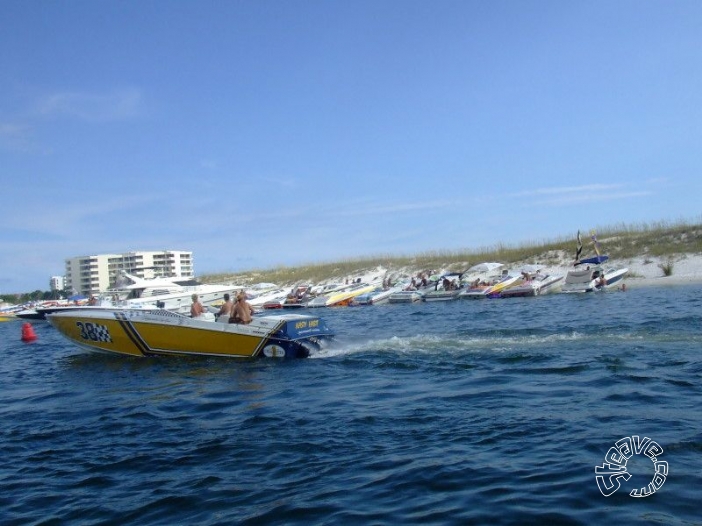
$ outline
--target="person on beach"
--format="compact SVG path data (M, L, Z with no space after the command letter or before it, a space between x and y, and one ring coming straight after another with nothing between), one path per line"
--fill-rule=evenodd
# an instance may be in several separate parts
M225 321L232 317L233 311L233 303L231 300L229 293L225 293L223 297L224 298L224 302L219 311L217 315L219 321ZM222 320L219 318L222 317Z
M197 318L201 316L205 312L205 308L199 300L198 294L193 294L191 298L192 298L192 303L190 311L191 318Z
M250 304L246 300L246 293L242 291L237 295L237 300L233 309L233 314L229 321L230 323L249 324L252 320L252 315L254 314L254 310Z

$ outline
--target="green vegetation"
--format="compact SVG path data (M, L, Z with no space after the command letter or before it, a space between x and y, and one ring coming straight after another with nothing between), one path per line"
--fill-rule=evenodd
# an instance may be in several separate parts
M414 255L379 255L341 261L311 264L294 267L280 267L240 272L226 272L198 276L199 280L206 283L226 283L251 284L261 282L271 282L283 285L298 283L318 283L334 277L339 278L363 274L381 266L389 270L406 268L421 269L441 269L459 271L464 270L475 264L486 261L498 261L506 264L521 263L538 263L548 265L556 265L569 262L574 256L576 243L575 232L571 236L545 241L534 241L511 245L502 244L470 250L427 252ZM702 218L696 222L679 221L675 223L662 222L634 225L620 225L593 228L604 252L613 259L622 261L637 257L644 257L646 263L652 263L654 258L667 258L659 266L666 277L673 274L675 256L686 254L702 254ZM37 290L31 293L18 295L1 295L0 299L12 303L19 303L56 298L56 293ZM591 231L583 227L581 234L583 241L583 255L594 253L590 239ZM66 298L66 290L58 295Z
M658 265L664 273L664 276L670 276L673 274L674 266L674 262L672 258L673 257L668 257L666 261Z
M70 291L60 291L56 292L36 290L30 293L18 294L10 294L0 295L0 302L6 302L12 304L19 304L36 301L43 301L61 299L61 298L65 299L70 295Z
M200 276L202 282L234 282L244 284L260 282L272 282L280 284L303 283L316 283L334 277L354 276L370 271L380 266L390 270L406 268L429 269L464 270L475 264L486 261L498 261L506 264L517 263L536 263L557 265L570 261L574 257L576 242L574 232L572 237L565 237L548 241L533 241L511 246L499 243L493 247L456 251L428 252L415 255L386 255L372 256L336 262L311 264L294 267L279 267L266 270L252 270L244 272L211 274ZM702 222L692 223L681 221L676 223L660 222L636 225L620 225L593 228L604 253L616 260L624 260L639 257L668 257L666 268L661 267L666 276L673 272L673 255L702 253ZM583 255L595 253L590 240L591 231L582 228Z

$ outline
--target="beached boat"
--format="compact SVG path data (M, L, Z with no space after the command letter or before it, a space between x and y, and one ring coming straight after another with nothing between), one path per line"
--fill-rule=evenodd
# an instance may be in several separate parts
M256 308L264 308L264 305L275 302L281 304L286 298L290 290L279 288L275 289L269 290L253 295L247 289L247 300L252 307Z
M523 279L519 282L502 290L499 296L504 298L511 297L526 297L542 295L557 292L563 284L564 275L554 275L537 273L527 279Z
M272 357L305 357L322 346L333 338L333 333L319 317L289 314L257 317L248 325L219 323L202 319L192 318L163 309L103 310L80 310L58 312L47 316L47 320L64 336L81 347L93 351L134 356L186 355L246 358L263 356Z
M457 297L462 298L477 299L485 297L485 292L496 283L500 281L505 275L500 270L503 264L495 262L484 262L473 266L463 273L461 280L462 287Z
M502 290L514 284L520 279L520 275L503 274L497 281L493 281L483 284L483 283L468 287L459 293L458 298L467 299L480 299L494 297L498 297Z
M307 302L307 307L313 308L318 307L347 306L358 296L375 290L376 284L359 283L347 288L346 288L322 295L316 297Z
M585 268L573 269L568 271L565 277L561 291L563 293L580 293L587 292L602 291L618 287L622 284L624 278L628 272L628 268L624 267L616 268L606 268L601 264L608 260L608 256L601 255L577 261L576 266L585 265Z
M599 248L599 243L594 232L590 235L596 255L585 259L580 258L583 248L580 230L577 234L577 244L574 267L581 267L569 270L566 274L561 293L577 293L603 291L620 286L629 269L625 267L614 268L608 267L606 268L602 265L610 259L607 255L601 255Z
M402 286L398 286L385 289L381 287L376 287L373 291L356 296L351 303L354 305L376 305L388 303L391 295L402 290L407 284L403 284Z
M394 304L419 302L423 300L423 296L421 292L416 290L404 290L402 291L397 291L391 294L388 298L388 303Z
M462 273L450 272L439 277L435 284L435 288L426 292L423 296L424 301L428 302L443 301L449 301L457 298L462 289L461 283Z

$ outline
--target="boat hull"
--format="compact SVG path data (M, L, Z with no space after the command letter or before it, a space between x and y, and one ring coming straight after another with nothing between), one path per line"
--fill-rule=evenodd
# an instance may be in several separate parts
M388 303L394 304L409 303L419 302L423 300L422 294L417 291L402 291L400 292L396 292L392 294L388 298Z
M81 310L69 312L65 311L46 316L48 320L63 336L87 350L138 357L166 355L186 355L249 358L262 356L295 358L308 356L311 348L319 347L322 342L332 338L333 334L320 318L309 316L289 315L258 317L249 325L226 324L195 319L164 310L130 310L96 311Z
M546 276L541 279L530 280L520 284L502 290L500 296L504 298L513 297L529 297L548 294L556 291L561 287L564 276Z
M622 282L628 272L628 268L610 269L603 269L599 267L595 267L582 270L575 270L569 271L565 278L561 293L581 293L607 290L619 286ZM600 279L603 272L606 284L600 285Z
M424 301L428 302L449 301L456 300L460 292L460 290L445 291L441 290L439 291L433 291L428 293L424 295Z

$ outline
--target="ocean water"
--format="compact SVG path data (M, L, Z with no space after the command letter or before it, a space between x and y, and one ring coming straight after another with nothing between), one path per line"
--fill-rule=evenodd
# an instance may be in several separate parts
M338 333L335 344L305 360L135 359L86 353L65 340L45 322L34 323L38 342L21 343L21 322L0 322L0 525L107 524L173 525L292 524L569 524L635 523L700 524L702 489L702 286L632 288L624 292L314 310ZM618 440L629 437L649 438L662 448L655 460L668 462L664 483L648 496L637 498L629 494L653 481L657 466L642 452L633 453L626 466L631 478L606 497L597 484L595 470Z

